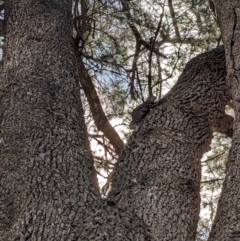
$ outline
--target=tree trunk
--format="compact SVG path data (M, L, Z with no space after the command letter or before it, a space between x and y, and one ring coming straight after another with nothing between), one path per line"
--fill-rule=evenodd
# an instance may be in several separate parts
M240 54L240 4L239 0L226 1L222 0L216 0L217 17L221 28L226 55L227 77L227 81L231 88L234 109L235 113L233 134L232 147L230 151L227 167L226 175L221 196L219 200L216 217L210 234L209 241L230 241L240 240L240 213L239 209L240 203L239 185L240 181L240 127L240 71L239 73L240 66L240 62L239 58Z
M132 140L122 153L115 170L112 186L109 196L109 200L117 205L123 210L127 210L141 218L148 227L154 240L171 241L175 240L194 241L196 237L197 224L199 218L201 166L200 160L204 152L209 149L213 131L220 131L230 136L232 135L232 118L226 115L224 111L226 103L230 98L225 82L225 61L223 47L207 53L200 55L189 62L170 94L156 108L152 109L133 135Z
M71 43L71 18L71 0L63 1L54 0L42 1L30 1L6 0L6 23L7 33L5 47L5 74L1 83L1 157L0 176L1 180L0 199L0 240L73 240L76 235L76 225L83 217L83 210L86 203L96 198L95 190L92 183L93 167L92 160L89 156L86 132L79 94L79 86L77 80L76 62Z

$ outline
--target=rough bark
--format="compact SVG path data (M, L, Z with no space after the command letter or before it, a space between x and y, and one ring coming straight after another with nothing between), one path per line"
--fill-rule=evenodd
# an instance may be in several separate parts
M240 1L238 0L227 1L221 0L215 0L218 22L219 21L226 53L227 81L230 86L235 114L232 145L227 165L226 175L221 196L219 200L216 217L210 234L209 241L230 241L240 240L240 213L239 209L240 201L239 185L240 181L240 107L240 35Z
M232 118L225 114L224 108L230 96L225 83L225 60L223 48L219 48L208 53L200 55L189 62L179 79L176 85L166 99L158 106L151 110L134 134L128 146L124 149L116 167L113 179L112 188L109 194L109 202L114 203L123 210L127 210L142 219L149 229L153 240L171 241L176 240L195 240L199 211L199 187L201 175L201 166L200 161L203 154L209 147L212 137L212 132L218 130L230 136L232 135Z
M0 240L74 240L77 236L76 224L84 217L82 205L98 197L92 183L93 169L93 164L88 152L86 131L80 101L75 58L71 44L71 8L72 0L60 1L56 0L40 1L31 1L5 0L6 12L6 25L7 33L5 45L5 74L1 82L1 134L1 149L0 172L1 183L0 190Z

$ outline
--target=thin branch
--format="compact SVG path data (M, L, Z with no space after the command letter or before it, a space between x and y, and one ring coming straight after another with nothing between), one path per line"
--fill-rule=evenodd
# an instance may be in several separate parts
M178 62L181 57L182 56L178 54L178 56L177 60L176 60L171 72L170 75L163 79L156 82L153 86L153 88L157 85L167 80L172 77L173 73L176 68ZM179 46L179 50L180 48L182 46Z
M5 8L5 4L1 4L3 5L0 5L0 12L2 12Z
M135 52L132 64L132 75L130 81L130 94L132 99L135 99L134 86L135 74L137 70L137 63L139 56L141 44L139 43L138 39L136 39L136 43Z
M227 152L225 151L223 151L213 156L209 157L204 161L201 162L203 163L207 163L212 161L218 158L219 158Z
M107 177L109 176L105 176L98 171L96 169L97 174L105 179L109 178Z
M96 155L92 156L95 157L93 158L97 160L101 163L105 163L109 166L115 167L114 166L114 162L113 164L110 160L102 158L103 157L95 156Z
M168 0L168 4L170 12L171 18L172 18L172 22L174 27L175 33L178 39L181 39L180 33L177 25L177 22L174 9L172 2L172 0Z
M152 71L151 73L152 67L151 68L152 62L152 54L155 47L155 43L161 27L162 26L163 14L161 14L160 21L159 20L158 26L153 39L152 38L151 48L149 56L149 69L148 80L148 84L149 96L153 96L152 89L153 88L152 85ZM164 2L162 10L163 13L164 11L165 2Z
M159 95L158 99L160 99L162 95L162 85L163 81L162 76L162 70L160 62L160 60L161 59L157 58L158 73L158 81L157 81L159 84Z
M6 31L6 27L5 22L4 20L0 20L0 36L5 36Z
M201 184L206 183L211 183L225 180L222 178L217 178L215 179L203 181L201 181Z
M99 140L98 138L94 138L94 139L97 143L105 148L105 152L106 152L112 156L112 157L116 159L117 158L114 154L116 153L113 148L112 149L108 142L107 144L104 143L104 139L102 138L103 141Z
M144 102L144 98L143 93L141 82L139 77L138 68L137 70L137 80L139 87L141 97L142 101L143 102Z
M122 10L125 15L127 19L128 24L131 29L133 34L134 34L136 40L140 42L139 43L145 47L146 49L151 50L151 44L148 43L142 39L141 35L138 30L134 24L132 20L132 17L130 12L129 3L127 0L121 0L122 6L123 7ZM158 49L153 49L153 52L158 56L165 58L167 58L165 54L160 53Z
M98 138L104 138L104 135L101 135L97 134L99 135L95 134L88 134L90 138L95 138L93 139Z

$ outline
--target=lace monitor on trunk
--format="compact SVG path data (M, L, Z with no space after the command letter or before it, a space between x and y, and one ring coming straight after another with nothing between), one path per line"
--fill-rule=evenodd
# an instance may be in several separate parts
M130 128L136 130L136 128L139 124L145 117L149 112L150 110L158 105L162 102L165 97L161 99L160 100L155 102L156 97L154 96L149 96L147 100L138 106L131 112L132 120L130 123Z
M135 130L136 132L138 128L140 123L150 111L153 108L159 105L164 101L171 95L175 92L180 82L178 81L167 94L165 94L162 98L157 101L155 101L156 97L154 96L153 95L148 97L148 99L138 106L131 112L132 120L130 123L130 128Z

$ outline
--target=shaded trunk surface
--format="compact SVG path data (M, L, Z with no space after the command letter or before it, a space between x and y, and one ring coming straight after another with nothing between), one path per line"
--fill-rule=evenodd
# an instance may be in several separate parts
M116 241L131 240L149 240L149 233L142 220L115 207L110 206L102 200L96 186L96 178L92 158L89 154L89 148L80 97L76 61L72 44L71 21L71 7L72 1L61 1L57 0L37 1L26 0L24 3L17 0L7 0L6 5L6 22L7 32L5 48L5 74L1 82L0 95L1 130L0 137L1 158L0 163L0 240L41 240L45 241L82 240L112 240Z

